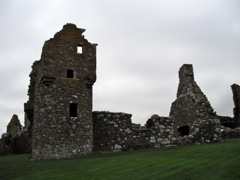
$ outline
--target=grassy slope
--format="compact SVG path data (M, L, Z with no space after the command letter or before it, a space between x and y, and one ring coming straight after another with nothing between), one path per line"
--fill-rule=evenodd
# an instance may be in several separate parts
M0 157L0 179L232 179L240 179L240 139L236 139L232 140L229 140L222 143L211 145L189 146L170 148L148 150L136 151L112 154L94 154L69 160L62 160L40 161L32 162L28 160L27 155L3 156Z

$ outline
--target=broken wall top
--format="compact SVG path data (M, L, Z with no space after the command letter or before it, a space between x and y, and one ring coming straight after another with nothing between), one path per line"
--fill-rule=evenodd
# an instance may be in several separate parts
M96 48L97 44L93 44L88 41L82 34L85 30L77 27L73 24L66 24L61 31L57 32L50 40L46 41L43 47L39 68L39 78L43 78L48 77L51 81L55 78L63 78L67 76L67 69L74 71L74 78L82 80L88 81L89 84L93 84L96 80Z
M19 119L18 120L18 116L15 114L14 114L11 119L8 125L7 126L7 132L9 135L10 133L12 137L16 137L18 132L22 129L22 126Z
M200 88L195 81L194 78L193 66L190 64L185 64L180 68L179 73L179 82L177 94L177 98L184 95L189 95L193 97L199 104L204 103L205 105L206 106L211 107L211 106L207 98L201 90Z
M198 121L202 119L208 120L209 119L217 119L216 115L207 98L201 90L197 84L194 79L193 66L190 64L185 64L180 68L179 73L179 82L177 94L177 98L172 104L170 115L170 117L174 117L177 126L189 125L195 121Z

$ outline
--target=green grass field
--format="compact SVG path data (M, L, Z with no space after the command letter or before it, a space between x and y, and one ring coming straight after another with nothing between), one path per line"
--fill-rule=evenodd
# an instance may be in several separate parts
M74 159L39 161L30 162L27 155L0 156L0 179L37 179L118 179L178 179L184 179L188 180L193 179L199 179L203 180L208 179L232 179L230 180L240 179L240 139L232 139L222 143L205 145L191 146L186 146L170 148L154 149L148 150L132 151L120 153L96 154L85 156Z

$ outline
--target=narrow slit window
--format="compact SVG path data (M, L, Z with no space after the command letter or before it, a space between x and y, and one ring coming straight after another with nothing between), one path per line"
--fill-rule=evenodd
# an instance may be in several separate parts
M80 45L78 45L77 48L77 52L78 54L82 54L83 47Z
M70 117L77 117L77 104L73 103L70 103Z
M67 78L73 78L74 76L74 71L72 70L67 70Z

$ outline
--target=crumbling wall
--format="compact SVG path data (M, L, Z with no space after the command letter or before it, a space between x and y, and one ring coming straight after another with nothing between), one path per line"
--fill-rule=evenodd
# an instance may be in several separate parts
M23 130L20 122L17 115L15 114L14 114L11 119L7 127L7 129L6 133L3 134L1 139L0 140L0 155L11 154L30 153L31 149L31 144L30 146L31 140L31 138L28 130Z
M150 140L150 143L152 143L154 147L164 147L173 146L175 145L176 137L174 133L173 122L173 121L171 118L167 117L161 117L157 115L153 115L146 123L146 125L147 129L151 130L151 132L149 136Z
M93 137L94 151L115 151L132 150L149 148L156 147L166 147L175 145L176 138L174 134L173 122L170 118L164 117L160 117L157 115L153 115L147 122L146 126L142 126L138 125L132 123L131 118L132 114L120 113L116 113L103 111L101 112L97 111L93 113Z
M240 127L234 128L234 129L227 127L222 126L221 132L221 136L223 139L227 139L240 138Z
M235 127L239 127L240 125L240 86L236 84L234 84L231 86L233 94L233 98L234 104L235 106L233 110L234 118L234 123Z
M121 113L115 113L104 111L98 112L100 111L96 111L93 114L93 148L94 146L93 150L96 151L115 151L124 150L126 147L126 142L128 142L132 141L133 136L132 135L132 127L131 114Z
M11 119L8 125L7 126L7 131L6 133L10 135L12 138L16 137L18 133L22 130L22 126L19 120L17 115L15 114L14 114Z
M24 129L28 129L30 132L28 133L31 133L32 129L33 122L34 116L33 118L34 108L35 90L35 86L37 79L38 75L39 61L35 61L32 66L32 70L29 76L30 78L30 82L28 90L28 94L29 98L27 102L24 104L25 120L24 124Z
M6 133L2 134L2 136L0 140L0 155L5 155L12 154L12 148L11 135Z
M15 154L23 154L30 153L31 151L31 135L30 131L25 129L26 130L22 130L20 133L19 132L17 136L11 139L12 152Z
M234 106L233 112L234 118L228 117L219 116L220 120L221 120L222 128L222 134L221 132L222 138L227 139L236 138L240 138L240 104L239 106L240 100L240 86L236 84L233 84L231 87L233 95L233 99L235 107Z
M194 79L193 67L189 64L184 64L179 71L179 83L177 95L177 99L172 103L170 114L170 118L172 118L174 123L174 133L177 137L180 142L184 144L184 142L189 143L197 143L195 144L201 143L218 142L221 140L220 136L221 130L220 125L220 121L217 116L210 104L207 98L203 93L197 84Z
M53 38L45 42L42 52L41 58L37 66L38 66L34 92L33 120L32 143L32 160L45 159L70 158L78 155L90 153L92 152L92 143L93 139L92 124L92 86L96 80L96 44L92 44L86 40L82 34L86 30L78 28L73 24L66 24L61 31L55 34Z
M232 117L224 116L219 116L218 114L218 117L220 121L222 126L227 127L233 129L235 126L234 119Z

